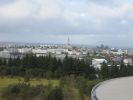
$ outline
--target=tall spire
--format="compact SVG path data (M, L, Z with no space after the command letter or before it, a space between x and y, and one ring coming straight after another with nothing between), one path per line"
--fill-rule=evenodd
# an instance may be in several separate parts
M72 49L72 47L70 43L70 39L68 35L68 37L66 45L67 50L68 49Z
M68 36L68 43L66 44L70 45L70 38Z

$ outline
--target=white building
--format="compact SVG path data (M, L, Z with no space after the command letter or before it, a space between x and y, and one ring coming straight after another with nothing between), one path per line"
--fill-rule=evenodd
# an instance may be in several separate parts
M47 49L47 52L50 53L55 54L56 53L56 49Z
M22 48L18 49L18 52L24 54L33 52L32 51L32 49L30 48Z
M123 50L119 49L117 51L115 50L109 52L113 54L116 55L123 55L125 52Z
M109 54L111 52L108 50L102 50L102 53L105 54Z
M65 50L59 48L55 50L55 53L58 55L62 54L64 51Z
M8 51L0 51L0 58L10 58L10 52Z
M32 53L37 54L46 54L47 52L47 50L39 49L32 49Z
M92 62L92 66L94 66L96 68L101 69L101 66L104 62L107 63L107 60L103 59L93 59Z
M132 64L132 59L131 58L127 58L123 60L124 64L128 65L126 64Z
M42 56L46 56L47 52L47 50L43 49L32 49L32 53L36 54L37 57Z

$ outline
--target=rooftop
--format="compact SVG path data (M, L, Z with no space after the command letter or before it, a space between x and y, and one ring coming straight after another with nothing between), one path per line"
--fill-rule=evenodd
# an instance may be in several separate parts
M123 78L114 79L107 81L103 82L100 86L96 88L95 93L96 91L96 95L98 99L99 100L133 100L133 77L125 77Z

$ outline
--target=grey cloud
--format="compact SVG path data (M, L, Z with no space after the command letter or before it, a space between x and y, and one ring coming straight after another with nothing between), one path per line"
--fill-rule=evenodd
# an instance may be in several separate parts
M17 1L15 0L0 0L0 5L11 3Z
M115 3L118 4L113 0L101 0L103 1L97 0L82 0L84 1L76 0L66 0L64 1L69 3L63 4L61 2L61 9L63 5L64 6L61 10L61 14L59 13L57 17L52 17L45 19L41 19L40 17L36 18L32 18L32 14L41 9L34 9L34 12L31 11L29 16L23 17L19 19L20 18L14 18L10 17L4 18L0 16L0 39L4 41L4 40L17 41L22 41L51 42L59 42L59 41L63 42L66 40L64 40L69 34L72 38L72 42L74 43L93 44L106 43L110 45L121 45L125 43L130 44L132 44L129 42L132 42L132 37L127 37L126 34L131 30L132 30L133 23L132 25L132 19L130 19L124 16L123 15L119 17L118 16L114 16L113 17L114 13L110 16L105 14L105 18L104 16L97 16L97 11L95 15L93 12L88 12L85 7L83 10L84 4L85 4L86 8L88 5L85 3L90 3L92 2L101 6L104 5L109 5L110 7L109 11L113 9L113 7L112 7ZM0 0L0 4L4 4L13 2L16 0ZM76 7L75 7L70 3L74 1ZM32 2L34 6L36 7L36 3ZM65 15L64 16L65 11L69 12ZM81 1L83 4L80 6ZM56 5L56 6L60 6L60 5ZM41 13L44 14L45 12Z

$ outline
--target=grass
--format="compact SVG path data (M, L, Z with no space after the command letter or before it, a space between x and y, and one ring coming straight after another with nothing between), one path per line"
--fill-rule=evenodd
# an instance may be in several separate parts
M8 86L8 85L15 84L22 82L24 82L24 79L20 77L12 77L14 78L8 77L0 77L0 95L1 95L2 90ZM48 85L49 83L49 82L54 86L58 86L59 84L59 80L54 80L40 79L36 79L34 78L29 81L30 84L35 86L36 85L40 85L38 84L44 85ZM5 100L5 99L0 96L0 98L0 100Z
M64 100L81 100L80 94L78 90L79 89L74 88L73 86L71 87L65 86L63 90L64 94L63 92L64 96Z
M22 82L24 82L24 79L20 77L12 77L14 78L8 77L0 77L0 95L2 91L5 87L6 87L11 84L16 84ZM44 85L48 85L49 83L49 82L54 86L58 86L59 84L59 80L54 80L40 79L36 79L34 78L29 81L30 84L35 86L36 85L41 85L39 84ZM6 100L4 98L0 97L0 100Z
M16 84L22 82L24 82L24 79L19 77L12 77L14 78L8 77L0 77L0 94L2 90L2 89L6 87L11 84ZM53 86L58 86L59 84L59 80L54 80L40 79L34 79L36 78L32 79L29 81L30 84L35 86L36 85L40 85L38 84L44 85L48 85L48 84L50 81Z
M6 87L11 84L16 84L17 83L24 82L24 79L19 77L12 77L14 78L6 77L0 77L0 90L5 87ZM59 80L54 80L40 79L36 79L34 78L32 79L28 82L32 85L37 85L41 84L44 85L48 85L49 82L51 82L54 86L58 86L59 84Z
M66 86L67 87L63 89L65 95L64 96L64 100L81 100L80 94L78 89L74 87ZM0 77L0 94L2 92L2 88L3 89L9 85L12 84L16 84L22 82L24 82L24 79L20 77L12 77L14 78L8 77ZM39 84L44 85L48 85L49 83L49 82L54 86L59 86L59 80L56 80L52 79L54 80L40 79L36 79L34 78L32 79L28 82L32 85L36 86L37 85L41 85ZM85 96L85 100L89 100L91 99L87 96ZM0 97L0 100L4 100L4 98ZM90 83L94 83L90 81L89 83L92 84Z

